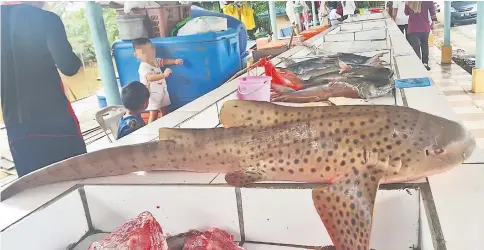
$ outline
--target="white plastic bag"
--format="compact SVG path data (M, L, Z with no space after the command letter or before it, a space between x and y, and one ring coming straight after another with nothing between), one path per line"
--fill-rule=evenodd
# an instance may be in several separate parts
M177 36L183 36L196 34L210 32L215 32L227 30L227 19L222 17L210 16L202 16L193 19L189 21L182 27L178 30Z
M161 6L157 3L153 1L143 1L139 2L131 1L126 1L124 4L124 11L127 15L133 8L137 8L154 7L158 7Z

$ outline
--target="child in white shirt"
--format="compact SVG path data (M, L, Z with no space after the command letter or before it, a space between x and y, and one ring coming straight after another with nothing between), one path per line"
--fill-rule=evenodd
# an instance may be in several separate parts
M133 45L136 57L141 61L138 72L140 77L140 82L146 85L150 91L150 96L147 110L150 111L150 116L148 122L149 124L158 118L160 111L162 115L166 115L166 107L171 104L166 82L165 78L166 78L173 72L168 67L163 73L160 68L167 65L179 65L183 64L183 59L166 59L156 58L156 50L149 39L145 38L140 38L133 41Z

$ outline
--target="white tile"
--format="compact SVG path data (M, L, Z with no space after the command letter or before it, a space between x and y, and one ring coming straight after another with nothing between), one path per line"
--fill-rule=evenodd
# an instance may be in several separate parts
M446 245L447 249L482 250L482 235L484 235L484 213L481 212L484 205L484 199L482 199L484 191L484 164L464 164L441 174L428 177L429 183L432 191L433 197Z
M484 149L484 138L475 138L477 147L481 149ZM484 161L480 161L483 162L484 164Z
M362 28L364 29L379 28L386 28L386 25L385 21L375 21L373 22L367 22L362 24Z
M242 189L242 203L244 215L244 224L246 240L251 241L314 246L323 246L332 244L328 234L314 207L311 195L311 190L307 189ZM412 246L416 246L418 241L418 192L412 190L410 195L404 190L380 190L377 196L373 229L371 243L371 247L378 249L406 250Z
M109 234L107 233L96 233L98 234L91 235L87 237L73 248L72 250L85 250L89 248L90 244L103 238Z
M451 95L449 96L445 96L445 99L449 101L461 101L472 100L472 98L470 96L466 95Z
M244 243L242 247L246 250L300 250L309 249L307 248L294 247L282 246L274 245L262 244L248 243Z
M480 120L482 121L464 121L462 122L466 128L470 130L479 129L484 129L484 121Z
M29 250L62 250L67 248L71 244L75 243L88 231L88 227L83 206L78 192L74 191L50 205L40 210L33 213L10 227L1 233L2 245L2 249Z
M2 230L29 213L40 207L51 200L64 192L78 183L80 181L70 181L68 182L64 182L51 184L29 189L22 192L0 203L0 226L0 230Z
M230 187L195 186L174 186L85 186L86 194L94 227L103 231L110 232L128 220L137 216L144 211L150 211L163 228L165 234L174 235L186 232L192 229L204 230L210 227L216 227L236 236L236 240L240 240L239 222L234 188Z
M125 175L111 176L110 177L92 178L83 180L81 183L86 185L91 184L209 184L213 180L214 180L218 173L193 173L189 172L167 171L156 171L146 172L142 171Z
M256 189L244 188L241 190L244 221L244 225L246 240L250 241L267 242L287 244L308 245L319 246L332 244L329 236L314 207L310 189Z
M350 41L354 41L354 33L350 32L352 33L339 33L325 36L324 39L325 42L341 42Z
M361 31L355 32L355 41L365 41L380 40L384 40L386 37L386 29L384 28L382 29L378 29Z
M471 164L480 163L484 163L484 138L476 138L476 142L477 146L474 150L469 158L464 161L465 164Z
M478 106L484 106L484 100L474 100L474 103ZM469 98L470 100L470 97Z
M427 215L423 200L422 199L422 195L419 195L420 215L420 227L419 225L420 239L419 245L421 248L421 250L435 250L433 245L432 234L429 224Z
M341 32L345 31L345 32L349 31L362 30L363 28L363 24L359 23L361 24L344 24L340 25L340 28Z
M387 41L354 41L349 51L344 51L347 52L353 53L371 51L383 50L390 49L387 45Z
M219 121L217 105L214 104L206 109L195 115L191 118L181 124L180 123L180 128L212 128L216 127L219 123Z
M482 113L484 112L481 108L474 106L469 106L467 107L452 107L453 111L458 114L471 114L469 113L475 114Z
M461 91L464 89L460 86L439 86L438 88L442 91Z
M407 250L418 245L419 213L419 192L413 189L406 190L379 190L375 204L374 217L371 240L371 249L377 249ZM410 196L407 191L411 193Z

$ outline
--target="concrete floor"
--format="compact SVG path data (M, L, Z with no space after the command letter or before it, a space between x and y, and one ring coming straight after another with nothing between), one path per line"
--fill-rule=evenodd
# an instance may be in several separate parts
M470 56L474 56L476 49L476 23L469 23L471 24L458 25L454 27L451 27L451 43L454 49L462 49L466 51ZM443 34L444 30L443 23L443 13L441 12L437 14L439 22L436 26L434 31L436 43L443 42Z

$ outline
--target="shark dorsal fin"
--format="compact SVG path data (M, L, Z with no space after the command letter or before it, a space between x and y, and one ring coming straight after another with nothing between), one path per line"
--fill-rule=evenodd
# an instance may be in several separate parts
M281 125L293 122L299 122L312 119L319 117L320 113L319 107L293 107L283 106L267 102L251 101L231 100L226 102L225 102L220 112L220 123L224 125L225 128L246 126L267 127Z

